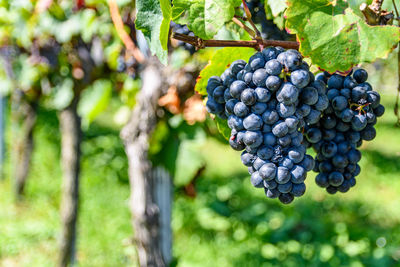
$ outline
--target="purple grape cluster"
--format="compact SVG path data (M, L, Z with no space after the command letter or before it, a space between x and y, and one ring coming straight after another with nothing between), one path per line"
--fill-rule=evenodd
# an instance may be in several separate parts
M172 31L178 33L187 35L192 36L194 36L194 33L190 31L186 25L181 25L174 22L172 22L170 23L171 29ZM178 46L183 48L188 51L192 56L196 51L195 47L188 43L186 43L182 41L178 41Z
M319 173L316 177L316 181L317 185L326 189L328 193L334 194L338 191L343 193L347 191L356 184L355 178L360 172L360 167L357 163L361 160L361 152L356 148L361 146L363 140L370 141L376 137L376 131L374 127L377 121L377 117L383 116L385 110L384 106L380 104L380 96L367 81L368 73L363 69L358 69L347 76L343 76L338 74L330 75L327 73L321 73L316 76L316 80L321 80L327 83L328 87L327 96L329 100L329 105L319 122L315 124L307 126L305 132L306 138L317 154L315 160L316 160L314 171Z
M256 53L250 58L248 63L242 60L238 60L232 63L220 77L214 76L209 79L207 87L208 98L206 106L207 110L223 119L227 119L228 125L231 130L230 145L234 150L243 151L241 159L251 175L251 183L258 188L264 188L266 196L270 198L278 198L284 204L291 203L295 197L302 196L307 188L304 183L308 171L314 169L314 161L312 157L306 154L306 145L303 141L303 134L301 130L304 126L318 123L322 113L329 105L325 83L320 80L315 80L314 75L310 72L307 63L303 61L300 53L295 50L285 50L280 47L270 47Z
M117 59L117 72L123 73L124 72L128 75L133 79L135 79L137 74L137 71L139 67L139 65L135 58L132 56L125 56L121 54Z

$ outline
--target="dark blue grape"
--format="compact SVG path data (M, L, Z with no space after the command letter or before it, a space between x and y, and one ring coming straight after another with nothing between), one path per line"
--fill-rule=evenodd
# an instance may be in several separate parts
M282 86L277 92L277 100L285 104L291 104L295 103L298 98L299 94L299 89L292 84L287 82L282 85Z
M344 78L343 76L336 74L334 74L329 78L327 84L329 89L330 88L334 88L339 89L343 88Z
M361 114L358 114L354 116L351 121L351 125L352 129L356 131L360 131L364 129L367 125L367 121L366 116Z
M306 185L303 183L299 183L301 184L293 184L292 187L291 192L290 192L293 196L298 197L302 196L302 194L303 196L306 190Z
M278 60L274 59L272 59L265 63L265 69L269 75L273 75L277 76L281 73L282 69L282 65L281 64Z
M245 145L250 147L251 148L255 148L261 145L263 141L263 135L258 131L246 131L245 135L244 136L243 141Z
M308 105L313 105L317 103L318 99L318 90L312 87L307 87L303 89L300 94L300 98L302 102Z
M279 120L279 116L277 112L274 110L268 110L263 113L262 118L264 122L265 123L271 125L275 123Z
M279 184L277 188L278 188L278 190L282 193L288 193L290 192L292 188L292 183L290 182L288 182L284 184Z
M358 83L362 83L366 82L366 81L368 78L368 73L363 69L359 69L354 72L353 77Z
M365 129L361 131L361 138L364 140L369 141L373 140L376 136L376 131L374 127L372 126L366 126L366 128Z
M267 104L258 102L254 104L251 108L251 112L252 112L258 115L262 115L266 110L267 108Z
M262 102L268 102L270 100L271 96L271 95L270 91L266 89L261 87L257 87L255 90L256 97L257 101Z
M266 80L265 85L267 88L273 92L277 91L280 88L282 81L278 76L269 76Z
M311 128L307 130L306 135L307 140L311 143L315 143L319 142L322 138L322 134L320 130L317 128Z
M249 167L252 166L257 157L256 155L248 153L249 152L243 151L241 155L241 160L244 165Z
M242 102L238 101L235 105L233 111L234 114L239 117L244 117L248 115L250 111L248 107Z
M347 99L343 96L339 95L341 96L336 96L336 97L332 99L332 106L334 110L341 111L345 109L347 107L348 103Z
M292 194L288 193L283 193L281 194L280 194L278 198L279 198L280 201L284 204L289 204L294 200L294 196Z
M328 177L329 183L330 185L335 186L340 186L344 180L344 178L342 174L340 172L334 171L335 172L331 172Z
M230 92L231 96L237 99L240 99L241 93L248 87L246 83L242 81L238 80L232 83L230 87Z
M272 129L272 132L275 136L280 137L281 137L285 136L288 132L288 128L285 122L282 121L275 124Z
M247 88L241 93L240 100L245 104L249 106L254 104L257 100L256 98L256 94L254 89Z
M276 176L277 172L277 168L275 164L271 163L267 163L263 165L259 170L260 175L264 180L268 181L273 180Z
M263 138L265 146L266 145L274 146L277 142L277 139L274 134L270 133L266 133L268 134L264 134Z
M243 125L245 129L250 130L257 131L255 130L260 130L263 124L262 118L260 116L253 113L252 113L246 117L243 121Z
M297 70L292 72L290 78L290 82L291 80L292 84L299 88L303 88L307 86L310 81L310 76L308 71L304 70L300 69L302 70Z
M252 80L255 85L259 87L264 87L265 85L266 79L268 78L268 74L266 70L263 68L259 69L258 69L253 73L252 78Z
M259 174L259 172L255 171L257 172L255 172L251 175L251 179L250 179L253 186L257 188L262 188L264 187L263 180Z

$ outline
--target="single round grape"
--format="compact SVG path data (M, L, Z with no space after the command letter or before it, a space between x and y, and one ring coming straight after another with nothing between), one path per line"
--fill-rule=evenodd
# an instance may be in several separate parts
M233 113L237 116L242 118L248 115L250 111L248 107L242 102L237 102L234 107L233 109Z
M303 196L306 190L306 185L304 183L300 183L298 184L294 184L293 183L292 188L290 192L293 196L298 197L302 196L302 194Z
M269 75L273 75L278 76L282 71L282 67L281 63L277 60L276 59L272 59L265 63L265 69Z
M342 174L340 172L334 171L335 172L331 172L328 177L329 183L329 184L333 186L337 186L341 185L344 180L344 178Z
M268 74L266 70L264 68L260 68L255 71L252 76L252 81L256 86L261 87L265 86L266 79L268 78Z
M249 167L252 166L257 157L253 154L249 153L245 151L243 151L241 155L241 160L244 165Z
M283 84L283 85L277 92L277 100L282 103L287 104L291 104L295 103L298 98L299 94L299 90L292 84L287 82Z
M290 192L292 188L292 183L290 182L288 182L284 184L278 184L278 187L277 187L280 192L283 193L288 193Z
M263 165L259 170L260 175L264 180L268 181L273 180L276 176L277 172L277 168L275 164L273 163L267 163Z
M294 200L294 196L292 194L288 193L283 193L279 195L279 200L284 204L289 204Z
M366 71L363 69L359 69L354 72L353 77L358 83L363 83L368 79L368 75L367 71Z
M251 179L250 179L253 186L257 188L263 188L264 186L263 180L260 175L259 172L255 171L257 172L255 172L251 175Z
M310 81L310 76L308 71L300 69L300 70L293 71L290 76L290 80L292 83L294 85L299 88L303 88L307 86Z
M237 99L240 99L241 94L248 86L245 82L238 80L232 83L230 87L230 92L231 96Z
M247 88L241 93L240 100L245 104L249 106L253 105L257 101L256 94L254 89Z
M278 76L275 76L271 75L266 79L265 84L266 87L273 92L277 91L280 88L282 81Z

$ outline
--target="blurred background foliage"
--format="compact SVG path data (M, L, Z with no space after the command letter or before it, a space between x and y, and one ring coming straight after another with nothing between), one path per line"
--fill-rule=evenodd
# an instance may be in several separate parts
M172 223L174 235L174 266L400 266L400 141L400 134L393 111L397 82L397 50L386 59L364 67L368 69L371 83L381 94L387 111L377 125L377 139L363 145L362 171L356 187L347 194L328 195L314 184L314 172L307 177L307 194L289 206L265 198L263 191L251 187L246 169L240 162L239 153L231 150L218 132L211 118L190 120L184 112L184 102L174 111L168 100L163 110L156 130L151 141L151 158L154 164L166 167L173 174L175 187ZM84 121L84 134L82 146L82 177L77 252L78 266L114 266L135 265L137 261L128 205L129 191L127 172L128 165L119 132L135 103L135 95L141 84L140 79L132 73L118 72L118 58L125 53L110 19L107 2L98 0L86 1L88 8L76 11L71 1L60 1L40 11L36 2L26 0L12 1L0 0L0 46L16 45L10 50L15 79L8 79L5 68L0 68L0 91L6 96L16 88L21 89L27 97L41 96L34 138L36 144L24 200L14 204L12 173L14 167L11 158L14 140L10 107L6 115L6 146L5 179L0 180L0 266L55 266L60 228L59 210L61 181L60 152L60 137L57 110L64 108L72 96L72 83L80 78L79 69L85 68L81 61L69 58L74 45L84 44L99 77L86 85L81 97L78 110ZM212 48L191 55L179 47L171 56L171 67L176 71L184 67L191 70L188 80L193 80L212 54ZM118 1L122 14L128 16L131 1ZM240 38L224 31L218 35L231 39ZM43 51L39 55L51 55L34 59L35 48ZM48 44L53 52L43 53ZM188 98L188 91L182 99Z

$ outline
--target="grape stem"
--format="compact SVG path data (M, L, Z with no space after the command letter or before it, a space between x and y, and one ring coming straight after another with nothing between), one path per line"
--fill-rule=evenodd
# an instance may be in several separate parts
M173 32L172 34L172 38L181 41L188 43L196 47L196 49L202 49L206 47L250 47L254 48L258 50L260 47L260 41L256 40L246 41L238 40L240 41L232 40L204 40L196 36L190 36ZM288 49L294 49L299 50L299 43L292 41L270 40L264 40L260 39L263 46L279 46Z
M237 17L233 17L232 20L232 21L240 27L244 29L247 33L248 32L251 37L256 38L257 35L255 31L254 31L244 24L244 23L241 19Z
M245 0L242 0L243 7L245 12L247 21L250 23L256 34L256 39L258 40L262 40L261 34L259 30L257 28L252 20L252 16L250 11L247 5Z

